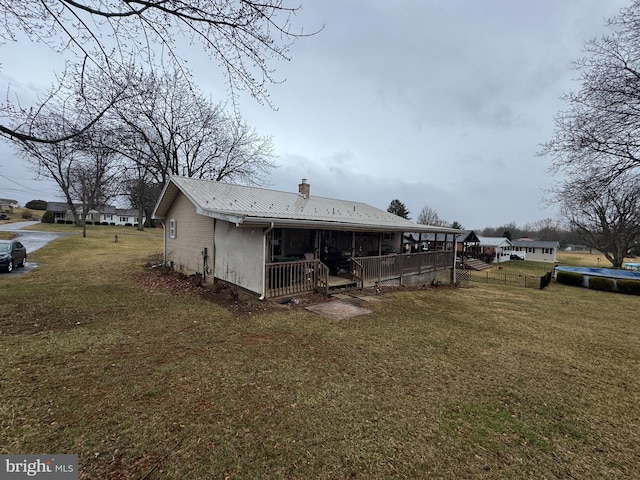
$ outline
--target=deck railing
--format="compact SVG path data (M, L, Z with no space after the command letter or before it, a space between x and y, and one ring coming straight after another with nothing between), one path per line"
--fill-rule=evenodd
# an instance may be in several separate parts
M377 285L387 281L396 280L403 284L403 277L422 274L453 267L454 251L434 251L417 253L352 258L350 273L351 277L359 288ZM314 291L318 291L326 294L329 290L329 270L319 259L270 263L266 264L267 297L275 297L299 294Z
M399 280L401 284L404 276L417 275L447 268L453 267L453 251L434 251L432 252L426 252L403 254L395 254L382 256L358 257L357 260L362 267L361 277L364 286L370 286L392 280Z
M364 265L360 262L360 258L356 259L351 257L351 266L350 271L352 278L356 283L357 287L363 288L364 284Z
M306 260L272 263L266 264L267 286L267 297L274 297L304 293L314 291L318 284L318 269L319 262L316 258L315 260Z

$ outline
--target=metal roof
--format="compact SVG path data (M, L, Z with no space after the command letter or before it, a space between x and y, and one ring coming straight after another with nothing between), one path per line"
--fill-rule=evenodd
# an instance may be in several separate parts
M177 195L181 192L193 203L198 214L220 219L239 225L268 225L273 222L275 226L284 227L342 229L365 231L392 231L437 232L460 234L459 230L449 228L416 224L411 221L360 202L348 201L310 195L306 197L298 193L293 193L186 177L172 176L166 184L154 210L153 218L163 219Z
M511 241L505 237L495 237L477 236L480 246L489 247L498 247L506 245L512 245Z

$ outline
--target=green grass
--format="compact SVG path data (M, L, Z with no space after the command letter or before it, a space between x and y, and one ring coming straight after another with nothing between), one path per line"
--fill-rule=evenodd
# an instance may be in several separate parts
M188 478L505 478L639 478L638 460L640 323L628 313L640 311L640 298L554 285L543 291L490 285L397 291L367 305L374 313L338 322L315 315L300 306L271 304L268 312L239 316L186 291L181 295L137 278L149 256L162 252L160 232L94 226L86 239L76 235L62 238L29 256L41 266L30 274L0 278L0 453L78 453L82 478Z

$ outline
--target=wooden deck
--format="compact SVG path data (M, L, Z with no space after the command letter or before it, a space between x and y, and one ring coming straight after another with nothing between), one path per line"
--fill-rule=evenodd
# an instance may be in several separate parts
M276 297L286 295L292 295L315 291L326 293L332 291L367 287L384 284L392 281L400 285L411 282L411 277L414 279L441 270L453 268L454 258L454 251L435 251L429 252L352 258L349 276L340 276L330 275L328 267L317 259L274 263L266 264L266 297Z

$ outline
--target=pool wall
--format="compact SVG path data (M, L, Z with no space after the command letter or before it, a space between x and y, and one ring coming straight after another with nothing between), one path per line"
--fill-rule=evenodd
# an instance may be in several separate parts
M613 291L618 291L617 280L621 279L630 280L635 280L640 281L640 272L623 269L613 269L589 267L566 267L560 266L554 268L554 278L557 282L557 272L559 271L574 272L583 275L583 286L589 289L589 281L591 277L598 277L611 279L613 282Z

